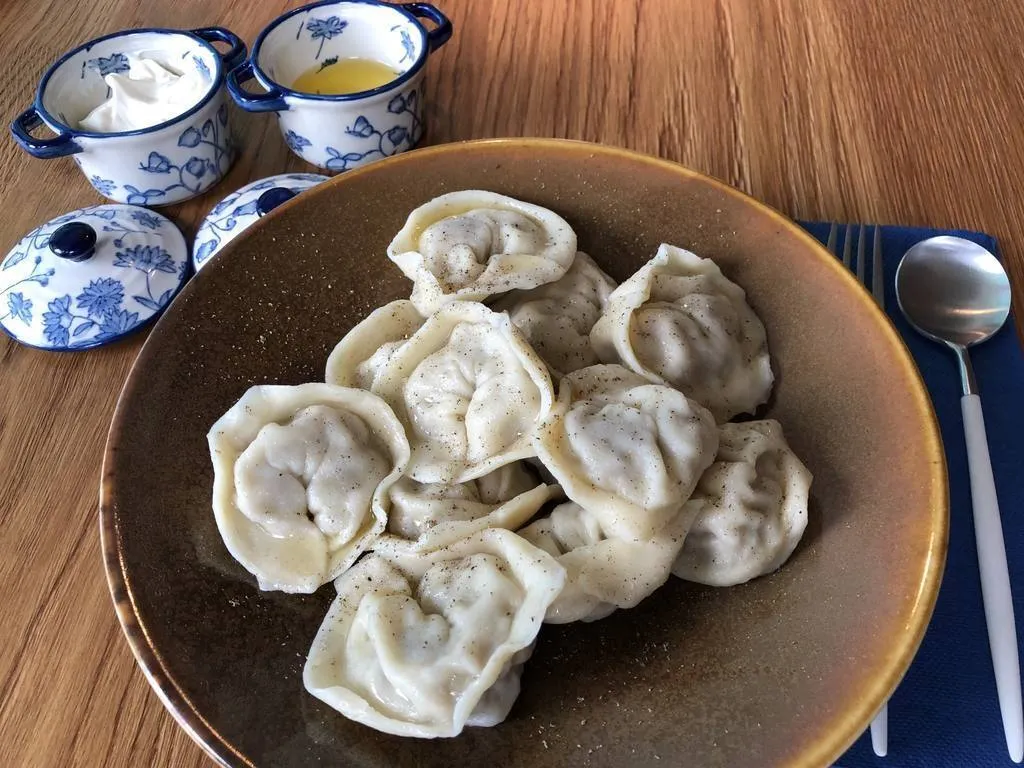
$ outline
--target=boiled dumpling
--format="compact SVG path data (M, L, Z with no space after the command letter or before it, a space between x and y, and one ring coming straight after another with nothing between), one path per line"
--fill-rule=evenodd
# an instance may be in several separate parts
M414 284L411 299L422 314L429 315L446 303L457 300L477 301L515 289L527 289L559 279L569 268L576 252L576 235L566 221L548 209L487 191L465 190L442 195L415 209L388 248L388 256Z
M542 506L558 492L558 488L540 482L525 462L514 462L498 468L480 478L456 484L421 483L404 476L389 490L390 510L386 531L375 545L375 549L401 552L426 551L444 546L485 528L503 528L515 530L535 515Z
M651 539L618 538L607 534L598 516L572 501L556 506L551 514L536 521L518 532L521 536L550 554L566 569L566 586L548 609L545 620L550 623L567 623L580 620L593 621L605 617L617 609L632 608L666 582L692 522L693 514L687 511L680 512Z
M465 725L479 727L492 727L501 723L506 719L519 695L521 688L520 683L524 665L531 658L535 645L535 641L512 656L494 684L483 694Z
M538 354L548 365L554 376L560 376L600 362L590 343L590 332L597 320L605 310L609 296L616 286L615 282L603 272L591 258L582 252L578 252L568 272L557 280L525 291L513 291L499 299L490 306L496 311L506 311Z
M409 300L396 300L377 309L347 333L335 347L328 359L326 367L326 383L341 386L371 389L377 373L397 350L423 323L424 319Z
M406 473L417 482L453 484L478 478L507 463L535 455L530 440L538 422L548 414L553 401L553 387L546 368L505 314L494 313L479 302L455 302L434 314L390 359L379 372L373 389L391 404L400 420L406 425L413 453Z
M567 496L591 512L609 534L624 538L650 539L675 516L691 494L702 472L713 462L719 438L713 417L707 410L675 389L652 383L619 365L598 365L576 371L560 380L558 401L537 432L534 442L540 459L562 486Z
M401 424L385 401L365 391L312 383L295 386L257 386L250 388L236 404L211 427L208 437L214 468L213 506L218 529L231 555L257 578L260 589L309 594L347 569L385 528L387 491L403 472L411 452Z
M764 326L747 303L744 290L726 278L713 261L664 243L656 256L612 293L606 311L591 331L591 342L601 361L620 363L651 380L672 385L709 409L721 423L740 413L752 412L769 398L773 380Z
M780 424L772 420L721 425L718 455L715 461L702 476L687 506L694 515L694 523L673 569L674 574L684 579L714 586L736 585L776 570L790 557L807 525L809 489L813 477L787 445Z
M508 530L489 529L426 555L391 557L371 553L336 581L337 595L314 640L302 674L306 690L349 718L386 733L425 738L457 736L466 724L494 725L506 717L518 691L518 675L541 626L545 612L564 584L565 571L552 557Z

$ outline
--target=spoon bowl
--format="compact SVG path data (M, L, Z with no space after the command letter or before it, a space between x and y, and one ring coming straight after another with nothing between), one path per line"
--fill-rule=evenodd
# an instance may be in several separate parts
M907 251L896 272L896 289L898 302L903 313L916 330L935 341L966 347L979 343L989 338L1002 327L1008 316L1011 303L1010 283L1005 271L996 257L985 248L969 240L950 236L939 236L922 241Z

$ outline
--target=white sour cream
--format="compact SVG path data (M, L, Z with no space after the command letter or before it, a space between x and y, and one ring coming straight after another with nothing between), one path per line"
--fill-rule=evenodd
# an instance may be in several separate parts
M211 79L209 73L205 74L186 57L180 71L146 55L126 54L130 70L126 72L113 73L103 76L108 88L108 97L79 122L79 127L84 130L102 133L114 133L147 128L177 117L198 103L209 90Z

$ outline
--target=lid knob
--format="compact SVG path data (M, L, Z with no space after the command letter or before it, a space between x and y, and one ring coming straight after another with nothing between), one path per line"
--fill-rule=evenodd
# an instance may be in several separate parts
M283 187L274 187L261 194L256 203L257 213L262 217L283 203L294 197L296 193L290 189Z
M75 221L62 225L51 234L49 242L49 248L56 256L76 262L87 261L94 253L97 238L96 231L90 226L82 222Z

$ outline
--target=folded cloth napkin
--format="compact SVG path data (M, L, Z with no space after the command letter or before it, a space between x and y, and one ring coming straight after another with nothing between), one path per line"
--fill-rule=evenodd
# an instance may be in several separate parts
M976 232L882 226L885 276L885 309L908 346L929 391L939 422L948 463L950 502L949 550L946 568L934 614L916 658L889 703L888 757L874 756L867 731L836 764L837 768L925 768L1011 766L1004 738L986 630L971 509L969 477L960 406L960 383L954 353L916 333L903 317L895 297L894 276L901 257L912 245L931 236L952 235L972 240L998 255L995 238ZM1020 508L1024 495L1024 359L1012 316L1003 329L987 342L970 350L984 411L990 452L1000 506L1017 623L1024 621L1024 513ZM820 241L827 241L828 223L800 223Z

